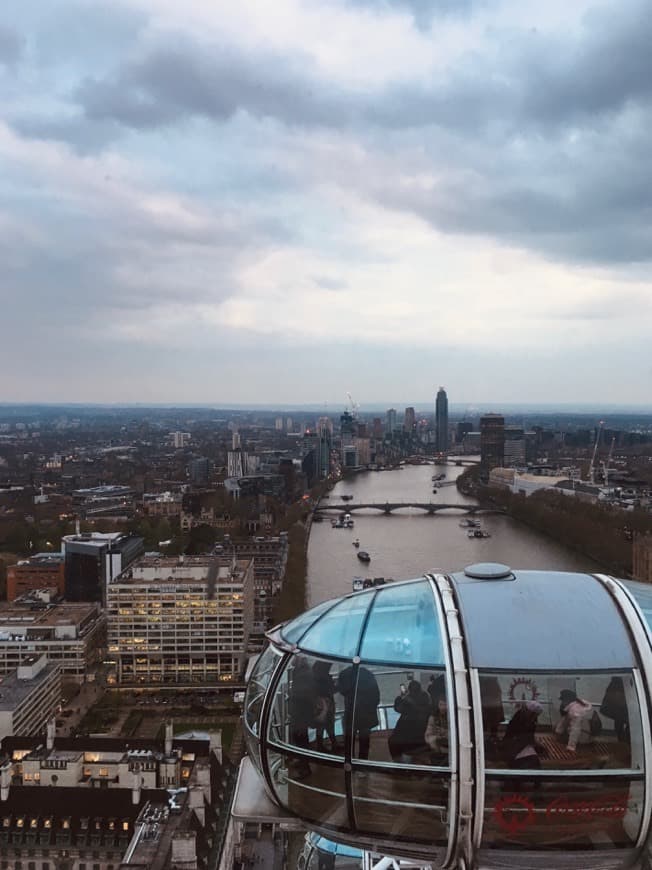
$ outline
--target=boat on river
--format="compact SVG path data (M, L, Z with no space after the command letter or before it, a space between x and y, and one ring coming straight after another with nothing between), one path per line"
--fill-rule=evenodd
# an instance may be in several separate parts
M466 518L460 521L459 526L462 528L480 528L480 521L476 519Z
M353 592L363 591L364 587L364 582L363 578L359 576L355 576L352 582L352 586Z
M467 538L477 538L484 539L490 537L490 533L480 528L472 528L467 530Z
M352 543L354 547L359 548L360 544L360 542L358 538L356 538Z
M359 560L366 563L370 562L371 558L368 552L363 550L358 550L357 554L356 554Z

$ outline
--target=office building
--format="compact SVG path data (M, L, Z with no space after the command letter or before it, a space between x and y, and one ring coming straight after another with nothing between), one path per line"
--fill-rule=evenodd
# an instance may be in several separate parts
M521 468L525 466L526 460L526 443L523 429L518 427L505 427L504 432L504 454L503 465L507 468Z
M254 607L252 629L253 641L250 637L250 649L261 648L264 643L263 632L270 627L275 600L281 589L288 557L288 532L282 532L277 536L262 536L241 540L232 540L229 534L225 534L223 543L216 546L214 551L218 555L247 561L253 560Z
M13 735L34 735L44 731L48 722L55 714L61 700L61 672L58 664L49 664L46 655L31 654L25 657L17 668L2 678L0 697L0 740Z
M12 603L0 602L0 673L7 673L17 668L26 656L44 654L50 663L61 666L62 678L81 683L99 663L101 650L106 641L106 620L98 605L93 603L73 604L62 603L51 605L40 603L33 594Z
M386 413L386 434L391 435L395 432L398 427L397 418L397 413L394 408L390 408Z
M121 684L212 684L237 680L244 671L244 662L253 621L253 562L216 556L172 557L144 556L109 584L107 606L109 659L115 662L115 680Z
M7 600L12 601L30 591L45 588L56 588L59 594L63 596L65 587L64 564L64 556L60 553L40 553L7 568Z
M72 504L77 516L88 519L106 516L116 517L131 516L133 512L136 495L136 491L132 487L116 485L104 485L94 487L72 490Z
M89 532L76 535L65 536L62 540L62 550L65 560L65 597L68 602L91 601L106 602L106 585L144 551L143 539L137 536L116 532L107 533Z
M403 427L405 432L410 434L414 432L416 425L416 416L414 407L406 407L405 409L404 422Z
M448 401L446 391L441 386L436 394L435 409L436 447L437 452L443 453L447 451L449 446L448 427Z
M489 413L480 418L480 428L481 468L481 476L487 481L492 468L503 467L504 455L504 418L501 414Z
M192 460L188 466L188 475L191 483L196 486L202 486L209 483L211 471L211 463L209 459L205 457L200 457Z

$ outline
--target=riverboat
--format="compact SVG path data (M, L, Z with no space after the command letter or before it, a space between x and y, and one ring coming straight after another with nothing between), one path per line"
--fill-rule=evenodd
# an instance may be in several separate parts
M354 547L359 548L360 544L360 542L358 538L356 538L352 543Z
M480 528L480 521L475 519L465 518L460 521L459 526L462 528Z
M352 582L352 586L353 592L363 591L364 587L364 582L363 577L355 576Z
M371 558L368 552L363 550L358 550L357 554L356 554L359 560L366 563L370 562Z
M486 531L479 528L471 528L473 529L468 529L467 534L467 538L478 538L482 539L490 537L490 534Z

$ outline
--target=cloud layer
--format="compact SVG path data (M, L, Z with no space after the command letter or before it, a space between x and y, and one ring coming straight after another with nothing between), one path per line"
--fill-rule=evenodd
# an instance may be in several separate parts
M0 83L6 96L0 130L1 187L0 246L6 267L0 283L10 338L0 350L0 364L23 354L19 373L0 380L0 398L141 400L294 401L335 400L348 389L373 401L446 383L453 398L490 400L649 401L646 342L652 319L649 270L652 253L652 171L648 153L652 119L652 20L643 1L527 4L497 0L449 4L448 0L281 0L271 8L254 0L234 5L190 0L182 12L173 0L56 0L47 16L35 0L12 9L12 29L0 28ZM599 386L590 375L597 347L614 358ZM72 389L61 386L76 355L84 358L84 375ZM139 373L128 382L104 377L108 367L120 372L126 364ZM491 395L477 377L481 367ZM179 359L170 371L166 353Z

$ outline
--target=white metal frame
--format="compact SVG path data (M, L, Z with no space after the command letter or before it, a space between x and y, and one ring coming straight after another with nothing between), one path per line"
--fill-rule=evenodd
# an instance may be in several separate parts
M459 613L449 579L443 574L432 575L440 595L444 611L451 664L450 673L453 685L457 725L457 746L458 750L457 771L458 797L457 816L458 826L453 855L447 854L447 865L459 867L469 865L472 853L473 793L474 789L473 764L473 752L474 748L472 714L468 670Z
M607 575L598 574L594 576L607 590L617 605L633 639L640 664L643 677L634 670L634 678L639 697L645 755L646 760L644 781L645 785L644 802L640 831L635 848L642 848L648 839L650 822L652 815L652 761L650 750L652 743L652 731L650 726L652 679L652 634L646 619L633 597L619 581Z

